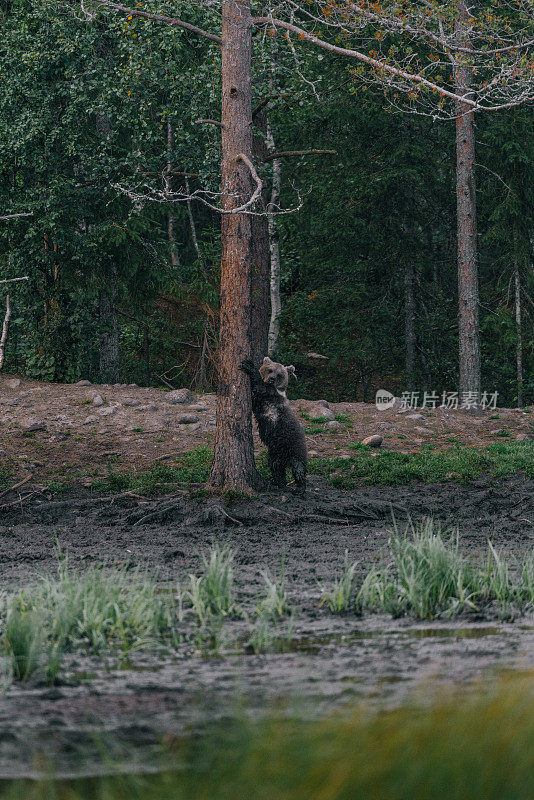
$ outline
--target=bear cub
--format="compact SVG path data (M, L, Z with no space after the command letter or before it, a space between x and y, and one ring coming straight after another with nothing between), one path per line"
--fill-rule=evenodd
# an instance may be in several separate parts
M304 493L306 486L306 475L307 453L306 442L303 428L290 408L286 395L289 377L296 379L295 369L293 365L287 367L266 357L258 371L251 360L242 361L241 369L250 376L252 391L252 409L257 422L261 441L266 445L268 452L268 463L275 486L286 487L286 468L291 470L298 490Z

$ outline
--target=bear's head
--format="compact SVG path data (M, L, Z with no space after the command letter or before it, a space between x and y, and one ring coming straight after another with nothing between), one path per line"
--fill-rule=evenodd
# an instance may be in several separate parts
M272 361L269 357L265 357L259 371L264 382L273 385L281 394L285 395L290 376L297 380L294 365L285 366L280 363Z

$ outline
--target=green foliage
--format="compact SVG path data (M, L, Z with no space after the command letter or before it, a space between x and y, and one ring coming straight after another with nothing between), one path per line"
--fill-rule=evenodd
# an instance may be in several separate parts
M500 478L521 472L528 478L534 478L534 442L495 443L481 450L465 446L459 446L440 451L427 447L416 453L402 453L395 451L381 451L371 457L369 448L359 445L353 447L361 454L350 459L336 458L321 458L309 459L308 473L327 476L331 484L340 488L349 488L364 482L375 485L403 485L415 480L427 483L450 481L468 481L485 474L493 478Z

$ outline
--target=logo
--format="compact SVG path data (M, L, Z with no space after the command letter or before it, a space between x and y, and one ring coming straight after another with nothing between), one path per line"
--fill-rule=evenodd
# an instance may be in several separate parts
M375 403L378 410L385 410L393 407L395 400L395 396L386 390L380 388L376 393L375 399Z

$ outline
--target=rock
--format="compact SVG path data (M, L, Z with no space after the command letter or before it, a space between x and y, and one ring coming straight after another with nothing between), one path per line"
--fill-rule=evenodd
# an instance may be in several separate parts
M27 418L21 420L20 425L24 430L29 432L46 431L46 426L42 423L36 422L38 421L31 419Z
M315 352L308 352L307 354L306 352L306 357L313 360L329 360L329 357L319 354Z
M139 411L154 412L158 411L158 407L157 405L153 403L149 403L138 408Z
M417 420L424 420L425 418L422 414L418 413L410 413L406 415L407 420L408 419Z
M311 403L306 407L305 412L308 417L312 420L316 419L323 420L334 420L335 416L333 411L325 405L319 403Z
M165 394L165 400L170 403L175 404L190 404L193 400L193 396L189 389L185 388L170 391Z
M98 417L95 415L90 415L84 420L83 424L85 425L90 424L96 421L97 421Z
M138 388L138 385L135 383L130 383L132 384L128 384L128 388Z
M340 422L334 419L327 422L325 426L326 427L331 430L334 431L340 430L343 426Z
M529 441L533 438L530 434L526 433L520 433L515 436L517 441Z
M414 426L414 430L419 432L422 433L428 433L428 428L423 427L419 426Z
M124 401L123 405L126 407L137 407L141 405L141 401L133 399L132 400L128 400Z
M205 405L198 404L196 405L190 405L189 409L191 410L189 411L199 411L199 412L207 410L207 406Z
M84 387L92 385L90 384L92 383L88 380L81 380L74 384L75 386Z
M93 396L92 400L92 404L97 407L103 406L104 405L104 401L100 395L98 394L97 394Z
M13 378L15 379L8 379L5 383L6 388L15 389L19 387L21 383L21 380L17 378Z
M99 414L102 418L103 417L109 416L115 413L116 409L116 407L105 407L100 409Z
M193 424L199 422L199 418L197 415L190 413L181 414L178 418L178 424Z
M381 436L375 434L363 439L361 443L368 446L377 448L381 446L383 440Z
M317 457L319 456L319 452L315 450L309 450L308 452L308 456L311 457Z

